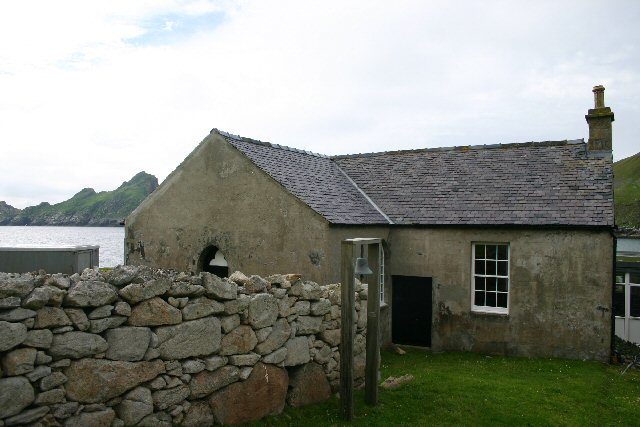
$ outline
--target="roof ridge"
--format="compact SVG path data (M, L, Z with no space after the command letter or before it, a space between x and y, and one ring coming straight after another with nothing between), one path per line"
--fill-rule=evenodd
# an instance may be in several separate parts
M398 154L428 152L455 151L462 151L484 149L500 149L520 147L543 147L586 144L583 138L570 140L566 139L562 140L534 141L514 143L480 144L475 145L440 147L394 150L375 152L328 155L295 148L241 136L213 128L210 133L216 132L224 137L238 141L250 143L262 146L270 147L313 156L323 158L327 158L331 160L345 158L365 156L373 156L389 154Z
M522 147L543 147L585 144L584 139L576 139L572 140L544 141L531 141L520 143L504 143L475 145L442 147L425 148L411 149L395 150L376 152L361 153L345 154L329 156L332 160L337 159L356 157L365 157L392 154L402 154L409 153L432 152L457 151L463 151L485 149L498 149Z
M285 146L268 142L240 136L223 131L216 128L211 129L211 133L215 132L226 138L229 138L238 141L250 143L257 145L275 148L298 153L310 155L315 157L326 158L330 159L330 156L305 150L303 150L292 147Z

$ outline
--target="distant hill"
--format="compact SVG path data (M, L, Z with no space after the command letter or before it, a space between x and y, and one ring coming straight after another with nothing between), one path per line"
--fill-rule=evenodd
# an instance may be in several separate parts
M5 218L12 218L20 212L20 210L10 205L9 205L4 201L0 201L0 224L2 224L2 219Z
M85 188L66 201L52 205L46 202L20 210L8 205L4 202L0 202L0 225L61 225L84 226L116 226L144 200L159 185L156 177L141 171L128 181L123 182L116 190L97 192L91 188Z
M640 228L640 152L632 156L614 163L614 188L616 224L621 227L627 227Z

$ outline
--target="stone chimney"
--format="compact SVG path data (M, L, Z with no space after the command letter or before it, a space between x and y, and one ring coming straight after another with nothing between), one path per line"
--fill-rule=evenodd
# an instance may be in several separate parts
M612 150L612 123L614 120L614 115L609 107L605 107L604 98L604 94L605 88L601 85L593 87L594 99L594 108L588 110L588 113L585 117L589 127L588 150L595 151Z

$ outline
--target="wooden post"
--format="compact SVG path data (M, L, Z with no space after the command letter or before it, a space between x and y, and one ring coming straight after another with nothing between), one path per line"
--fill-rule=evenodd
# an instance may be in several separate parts
M342 274L341 291L341 333L340 356L340 398L342 419L352 421L354 414L353 381L354 374L353 369L354 362L353 353L354 329L355 308L354 285L354 273L355 253L356 245L352 242L346 241L342 241L341 246L341 270Z
M355 317L354 277L353 273L355 258L355 246L352 242L342 241L342 274L341 295L342 304L341 309L340 342L340 403L342 411L342 418L348 421L353 420L353 324Z
M380 273L379 269L380 263L379 255L380 253L381 243L374 243L369 245L370 262L369 265L373 272L372 277L368 277L367 320L366 348L365 387L365 402L372 406L377 405L378 401L378 373L380 360L379 345L379 323L380 301Z

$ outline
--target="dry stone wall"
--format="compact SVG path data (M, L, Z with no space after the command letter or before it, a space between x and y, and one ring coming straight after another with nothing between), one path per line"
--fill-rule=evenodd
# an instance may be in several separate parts
M327 399L339 384L340 284L322 286L296 275L248 276L236 271L226 280L207 273L193 275L144 267L120 266L110 271L86 270L80 275L18 274L0 273L0 427L17 425L114 426L132 425L149 426L232 424L259 419L267 415L280 413L285 405L302 406ZM364 375L367 286L356 283L355 377L361 381Z

